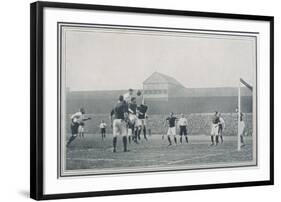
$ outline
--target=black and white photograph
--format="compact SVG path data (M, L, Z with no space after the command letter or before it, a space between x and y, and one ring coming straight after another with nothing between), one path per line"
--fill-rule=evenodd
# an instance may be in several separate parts
M60 77L60 135L60 176L160 171L217 168L257 166L256 95L257 46L257 33L233 33L229 32L180 29L162 29L156 28L82 24L58 23Z
M31 32L31 65L30 69L31 95L30 176L31 197L37 200L163 192L266 185L272 185L274 177L273 124L273 64L274 16L209 12L168 9L50 2L36 2L31 4L30 14Z

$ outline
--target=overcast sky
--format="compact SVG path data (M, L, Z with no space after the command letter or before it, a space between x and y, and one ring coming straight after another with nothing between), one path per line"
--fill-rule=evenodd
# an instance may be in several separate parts
M155 71L172 76L186 87L198 88L203 87L223 87L236 86L240 77L251 83L255 83L255 41L253 37L229 36L190 34L171 34L155 32L117 31L108 31L85 28L78 28L83 31L75 30L70 30L66 31L65 49L62 50L66 57L66 86L73 90L112 90L134 88L142 88L142 82Z

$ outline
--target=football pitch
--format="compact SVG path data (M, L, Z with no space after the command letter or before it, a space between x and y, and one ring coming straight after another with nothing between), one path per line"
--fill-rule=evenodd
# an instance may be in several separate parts
M249 162L253 165L253 145L252 136L245 137L245 146L241 148L241 151L237 151L237 137L233 136L225 136L223 144L219 144L216 146L210 146L210 136L206 135L189 135L189 141L187 144L184 139L182 144L180 144L178 135L177 138L177 146L173 141L173 145L168 147L168 141L166 135L163 140L161 135L154 135L148 136L148 141L142 139L139 144L132 143L128 145L129 152L123 152L122 136L118 137L117 144L117 153L112 152L112 134L107 134L105 140L102 140L100 134L85 134L84 138L77 137L72 143L66 151L66 170L70 171L84 169L91 169L97 171L107 169L116 169L116 171L122 171L122 169L134 169L152 167L166 167L177 168L177 166L189 166L193 168L198 168L202 165L230 164L240 162L245 163Z

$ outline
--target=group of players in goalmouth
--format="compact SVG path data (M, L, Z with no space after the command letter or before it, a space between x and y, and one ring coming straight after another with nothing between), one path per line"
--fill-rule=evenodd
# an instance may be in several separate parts
M122 136L123 146L123 152L129 152L127 145L132 142L139 144L141 132L143 131L144 140L148 141L146 128L148 116L147 113L148 107L142 98L141 104L137 104L137 97L141 97L142 91L138 90L135 96L133 89L130 89L124 95L120 95L117 102L110 113L110 119L113 132L113 152L116 152L117 140L117 136ZM167 138L169 143L168 146L172 145L173 140L177 146L176 128L177 124L179 127L180 143L183 144L183 135L187 144L189 142L187 132L188 121L182 113L178 119L172 111L169 116L165 119L164 126L168 125ZM67 142L66 147L67 147L78 137L84 137L84 129L85 121L90 120L92 117L85 117L85 112L84 108L80 108L80 110L71 116L71 126L70 126L72 135ZM223 131L225 128L225 122L220 113L216 111L212 117L211 130L211 142L210 146L213 146L223 142ZM243 120L243 114L240 112L239 129L238 133L240 137L241 147L245 146L243 135L245 130L245 124ZM106 129L107 125L103 119L99 126L101 133L102 140L105 140ZM164 139L164 133L161 138Z

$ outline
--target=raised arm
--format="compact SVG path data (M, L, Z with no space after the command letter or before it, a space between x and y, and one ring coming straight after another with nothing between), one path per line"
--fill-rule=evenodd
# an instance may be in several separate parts
M114 113L114 109L112 109L110 113L110 118L111 128L113 125L113 119Z

